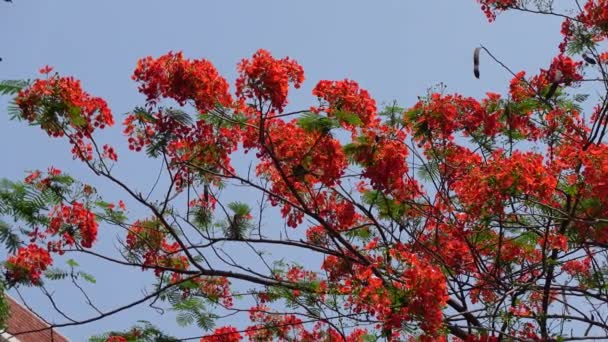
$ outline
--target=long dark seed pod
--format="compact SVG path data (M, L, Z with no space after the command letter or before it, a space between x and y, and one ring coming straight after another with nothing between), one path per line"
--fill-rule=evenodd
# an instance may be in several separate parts
M474 51L474 75L478 80L480 76L479 65L479 58L481 49L480 47L476 47Z
M587 63L594 65L596 64L596 60L593 58L584 53L583 52L582 57Z
M209 202L209 186L206 182L204 185L204 200L205 204L208 204Z

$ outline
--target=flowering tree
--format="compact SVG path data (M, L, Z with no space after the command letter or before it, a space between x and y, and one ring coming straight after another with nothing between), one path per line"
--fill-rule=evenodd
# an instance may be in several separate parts
M11 253L4 265L3 283L7 286L44 286L49 281L64 281L93 280L70 258L67 271L57 267L53 260L64 254L76 258L83 254L154 274L156 280L148 295L96 316L56 323L52 327L86 324L147 301L173 308L182 324L196 323L202 327L200 341L373 341L378 340L463 341L560 341L608 338L608 252L608 145L603 141L608 125L608 52L601 52L608 33L608 0L591 0L566 12L555 12L551 1L479 0L490 22L502 11L517 10L561 17L563 41L551 63L536 73L514 72L482 46L475 51L475 75L479 77L479 59L487 55L513 76L506 94L488 93L482 100L434 90L407 109L391 106L379 110L369 93L352 80L320 81L312 90L319 102L304 110L287 111L288 91L304 82L304 70L293 58L275 58L264 49L239 62L234 94L212 63L204 59L186 59L180 52L140 59L132 77L148 100L125 117L122 127L130 148L162 163L164 180L154 185L161 197L139 192L112 172L120 157L112 145L97 140L95 132L113 126L115 120L105 101L84 91L77 80L42 69L42 78L29 82L3 82L1 92L15 95L13 117L39 126L47 135L68 140L73 156L148 213L134 218L123 202L106 203L98 190L54 168L32 172L21 182L4 182L0 190L0 212L17 220L15 225L0 223L0 235ZM95 338L101 341L176 340L148 325ZM123 237L121 249L113 255L96 250L99 225L116 227ZM569 91L585 82L598 85L599 99L589 116L581 115L588 98ZM258 196L228 203L220 190L245 186ZM244 313L249 324L224 326L225 318ZM240 260L232 254L235 248L252 250L257 260ZM268 252L281 246L292 252L278 257ZM292 254L307 256L300 263ZM83 293L88 305L95 304Z

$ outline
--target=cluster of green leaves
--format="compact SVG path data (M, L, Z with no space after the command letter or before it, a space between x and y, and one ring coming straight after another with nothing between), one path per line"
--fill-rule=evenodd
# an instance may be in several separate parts
M72 184L71 178L63 176L54 177L50 187L41 191L30 184L19 182L13 182L6 180L0 180L0 215L12 217L15 223L19 222L24 224L31 229L40 226L46 226L49 221L45 213L51 206L60 203L66 187ZM14 227L5 222L0 220L0 242L4 243L8 251L12 253L18 248L21 243L21 239L18 233L25 234L29 233L29 230L22 227Z
M174 342L178 341L176 338L165 334L149 322L140 320L138 325L136 325L130 329L125 331L113 331L105 333L101 335L94 336L89 339L89 342L106 342L110 336L120 336L125 338L129 342Z
M51 267L45 271L45 277L52 280L61 280L69 277L75 281L79 279L82 279L92 284L96 283L95 277L89 273L77 269L80 265L76 261L72 259L68 259L66 262L69 267L67 271L57 267Z
M5 285L4 281L0 278L0 331L4 330L7 326L7 322L9 317L10 317L10 308L5 296Z
M241 202L230 202L227 206L232 212L232 216L223 225L224 233L227 238L232 239L245 239L247 231L251 228L251 224L249 219L247 217L251 211L250 207L246 204Z
M297 120L297 124L307 132L318 132L324 134L328 134L333 129L341 127L342 123L352 126L361 126L363 123L357 114L346 111L333 111L331 117L309 112L302 114Z
M96 213L96 215L98 218L111 223L120 224L126 222L127 218L124 211L118 209L113 205L109 203L102 200L98 200L94 202L94 203L97 208L102 210Z
M176 312L176 322L181 326L187 326L195 324L200 328L207 331L212 329L218 316L209 312L206 303L210 302L213 303L217 302L218 298L209 298L196 295L199 285L194 282L186 282L181 283L178 287L173 287L162 293L158 298L169 303L172 311ZM186 297L183 296L184 290L191 290L192 292Z
M172 134L168 129L167 131L160 133L154 135L150 144L146 148L146 153L149 157L156 158L161 156L170 140L172 136ZM166 115L170 117L179 125L186 126L192 124L192 118L184 111L171 108L165 109L160 108L159 111L162 111ZM146 108L137 106L131 112L137 119L141 123L156 123L158 120L151 111Z
M25 88L30 84L30 80L2 80L0 83L0 95L6 95L13 96L18 94L21 90ZM11 120L21 120L20 110L18 106L12 101L8 107L8 115Z
M4 80L0 81L0 95L15 95L24 88L28 86L31 82L24 80Z

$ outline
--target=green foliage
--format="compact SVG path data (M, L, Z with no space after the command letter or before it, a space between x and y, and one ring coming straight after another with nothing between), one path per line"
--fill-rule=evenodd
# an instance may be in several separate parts
M353 126L361 126L364 124L363 123L358 115L354 113L346 111L340 110L341 111L337 111L333 112L333 114L339 121L347 124Z
M198 207L193 208L191 214L192 220L194 225L199 229L207 229L211 223L213 218L211 210L205 207L201 206L196 206Z
M180 125L185 126L189 126L193 124L193 120L191 116L189 114L182 110L173 108L169 107L171 108L166 108L163 110L163 114L170 118Z
M319 132L325 134L330 133L331 129L339 127L339 122L335 118L331 118L310 112L308 112L300 116L297 120L297 124L307 132Z
M297 120L298 125L308 132L318 132L324 134L328 134L332 129L341 127L341 122L351 126L361 126L363 123L357 114L346 111L339 110L333 112L331 117L325 116L310 112L307 112L301 115Z
M8 224L1 220L0 221L0 242L4 244L7 250L11 254L15 252L21 243L21 239L11 228Z
M240 202L230 202L227 206L233 213L232 217L228 219L228 221L224 226L224 232L226 236L231 239L243 239L247 231L251 226L250 222L248 218L251 210L247 204Z
M404 121L409 124L413 127L413 137L416 138L426 137L430 136L431 132L426 122L419 122L419 118L424 112L420 109L413 108L404 113Z
M405 204L401 204L386 196L380 191L371 190L362 194L364 203L368 204L374 207L378 210L379 217L384 218L399 219L404 215L406 208Z
M346 156L350 163L357 163L356 156L363 152L367 150L372 142L370 140L367 136L357 136L353 143L344 144L342 148Z
M32 227L39 225L45 225L48 221L47 217L40 212L46 210L48 204L55 204L59 202L57 194L50 191L42 191L23 183L14 183L7 180L0 180L0 213L12 216L16 219L22 220Z
M17 222L23 223L31 229L47 226L49 222L47 214L49 209L53 206L62 203L65 197L70 194L72 190L70 187L75 182L70 176L61 175L49 177L49 186L41 190L34 185L21 182L13 182L6 180L0 180L0 215L10 216ZM14 253L22 242L14 227L5 222L0 220L0 240L5 246L10 253ZM19 227L18 230L25 235L29 232L26 229Z
M226 108L224 108L217 103L216 108L207 113L199 113L198 118L217 127L222 127L229 128L239 126L237 127L243 128L247 123L248 119L249 118L242 113L235 112L228 114Z
M99 208L103 210L103 213L96 213L96 216L101 219L114 223L124 223L127 219L123 210L119 210L110 203L100 200L93 203Z
M151 142L151 144L146 147L146 153L151 157L155 158L160 156L173 136L171 130L166 131L155 134ZM193 123L192 117L187 113L179 109L171 108L161 108L163 115L173 120L174 122L173 127L177 128L192 125ZM157 120L150 112L138 106L133 112L135 113L146 121L155 121Z
M62 280L68 277L69 273L68 272L56 267L51 267L46 270L44 274L46 278L50 279L51 280Z
M132 328L126 331L118 332L120 331L113 331L105 333L101 335L94 336L89 338L89 342L106 342L110 336L122 336L129 342L176 342L179 340L174 337L165 334L149 322L140 320L138 325L133 326Z
M347 236L352 238L356 238L363 241L369 241L373 236L371 230L367 227L360 227L362 228L348 230L345 234Z
M568 43L567 49L567 53L571 55L579 54L583 52L588 49L592 48L596 45L593 34L577 28L574 33L572 37Z
M10 315L10 308L5 296L5 285L4 281L0 278L0 331L4 330L7 326L7 321Z
M206 308L202 299L200 298L191 296L177 302L173 306L173 310L177 312L176 322L181 326L186 326L196 324L200 329L209 330L214 327L214 319L217 316L207 312Z
M15 95L21 90L26 87L30 84L30 82L25 80L2 80L4 81L0 81L0 95Z
M76 261L72 259L67 259L66 264L70 267L70 271L66 271L60 268L56 267L52 267L47 269L44 274L47 279L54 280L62 280L71 277L73 280L82 279L92 284L96 283L96 280L94 276L84 271L76 270L76 268L80 266Z
M383 117L386 118L386 122L389 126L393 127L397 127L399 125L403 124L403 114L406 108L398 107L395 100L390 106L385 106L378 114Z

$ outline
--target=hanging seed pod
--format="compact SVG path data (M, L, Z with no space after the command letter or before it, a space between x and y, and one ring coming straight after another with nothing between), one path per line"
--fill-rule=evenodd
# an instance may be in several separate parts
M583 52L582 57L585 61L586 62L592 65L594 65L596 64L596 60L592 57L588 56L588 55L584 53Z
M474 51L474 75L478 80L480 76L479 65L479 60L481 48L480 47L476 47Z

